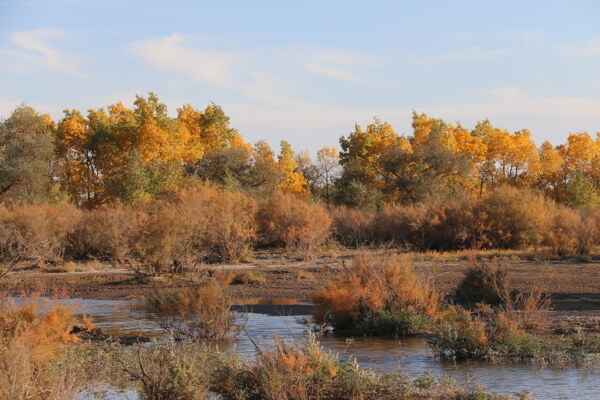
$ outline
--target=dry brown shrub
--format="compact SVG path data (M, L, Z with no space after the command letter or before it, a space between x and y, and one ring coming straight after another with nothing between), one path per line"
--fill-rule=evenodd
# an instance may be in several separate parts
M231 297L225 293L225 284L215 281L208 281L196 287L172 293L166 293L148 297L142 305L145 310L156 313L163 318L163 327L178 337L182 337L197 341L218 340L223 340L232 333L232 327L236 317L230 312L232 302Z
M488 244L485 234L486 230L486 217L478 207L479 199L463 198L451 202L445 206L442 220L435 227L435 239L431 241L436 244L436 249L451 250L463 250L467 249L478 250Z
M0 205L0 260L9 262L16 259L33 261L38 263L57 262L61 260L67 245L66 237L72 233L81 217L81 213L74 205L65 203L55 206L47 204L22 204Z
M541 243L551 223L554 208L554 204L546 199L541 195L535 193L528 189L520 189L510 186L501 186L485 196L475 207L476 214L485 219L485 237L481 240L490 248L516 248L528 245L537 245Z
M551 299L547 287L552 279L550 275L544 279L534 283L526 294L512 289L507 272L495 259L488 262L476 260L473 256L469 257L470 266L456 291L457 300L464 304L477 306L480 311L483 305L497 306L510 320L517 324L519 329L540 329L546 327L551 304Z
M223 190L213 186L203 186L195 190L187 192L183 195L184 202L195 204L196 210L195 215L204 213L203 219L204 225L199 233L200 245L209 252L209 257L220 261L235 262L248 258L251 254L256 235L256 216L257 206L255 201L250 197L242 193Z
M419 315L435 318L442 314L440 296L431 286L430 281L419 278L414 271L412 265L395 257L384 257L376 260L363 256L358 256L351 266L345 266L344 271L325 284L314 296L314 300L318 307L314 314L316 321L322 323L332 320L334 325L341 328L350 328L354 325L365 322L376 325L383 312L396 313L410 310Z
M69 244L68 253L75 258L88 258L108 260L123 261L129 258L132 236L137 229L138 217L137 212L129 207L118 204L108 206L88 211L83 213L83 217L75 229L69 236Z
M262 244L272 246L284 245L295 256L301 259L306 259L312 257L317 249L322 246L331 234L331 217L325 208L318 204L305 201L294 196L281 193L277 193L261 202L257 216L260 236Z
M135 253L151 273L178 273L189 267L193 267L201 261L222 261L235 262L248 256L255 238L255 201L241 193L229 192L208 184L204 184L173 195L171 198L151 203L147 206L145 212L141 214L139 228L134 239Z
M591 210L580 210L580 220L575 229L575 235L577 243L576 246L577 254L586 255L590 254L594 246L600 244L600 210L599 208Z
M367 394L358 390L350 395L341 394L343 384L336 381L336 378L353 380L347 374L353 371L340 374L343 366L336 357L324 351L316 340L314 335L309 335L306 343L300 345L296 343L284 343L279 337L275 337L275 344L271 349L260 350L255 362L251 364L242 364L231 362L224 364L223 368L217 372L214 387L222 399L237 399L247 393L252 393L252 398L270 400L283 400L338 399L365 399ZM365 374L357 374L357 378Z
M505 299L508 288L507 271L499 265L496 259L488 262L478 260L474 257L469 255L469 267L465 273L465 276L456 290L456 297L458 301L463 304L470 304L483 303L493 305L501 305Z
M343 245L357 248L369 244L373 239L373 223L374 217L371 213L359 208L340 207L333 210L331 213L333 221L332 229L334 237Z
M180 273L186 268L194 266L199 261L201 256L196 249L196 227L190 214L183 208L166 201L158 201L148 205L144 213L140 214L140 225L134 236L133 247L136 257L142 262L142 269L146 272L153 274Z
M426 249L430 248L427 237L427 226L436 223L435 218L434 211L431 206L424 204L403 205L393 204L389 204L382 208L377 215L374 224L374 234L377 241L381 243L394 243L400 245L405 245L419 249Z
M527 329L544 329L548 324L548 320L551 304L551 298L549 294L539 287L535 287L527 294L521 294L517 295L517 303L520 303L520 308L512 312L512 316L518 323L520 328Z
M551 226L545 236L545 242L550 248L553 254L560 256L564 256L573 252L576 251L577 239L576 230L580 223L580 216L576 211L566 207L557 207L553 216Z
M233 276L230 281L231 284L262 284L266 283L266 278L250 270L243 270L235 272Z
M70 333L76 322L71 308L55 306L40 313L39 303L36 299L19 304L5 300L0 300L0 398L20 400L31 399L57 400L73 398L79 389L73 375L65 375L67 371L58 374L54 371L47 371L47 363L59 356L61 348L67 343L80 340Z

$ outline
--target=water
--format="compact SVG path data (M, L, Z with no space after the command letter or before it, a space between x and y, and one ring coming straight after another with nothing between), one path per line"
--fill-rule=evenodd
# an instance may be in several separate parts
M528 363L494 364L483 362L465 362L457 363L441 362L432 356L424 339L414 337L397 340L374 338L355 338L351 341L337 337L330 336L321 338L321 343L325 349L337 354L344 360L355 358L361 367L372 368L382 372L394 371L408 374L414 377L428 372L436 376L446 375L453 378L460 384L465 383L482 385L489 391L504 394L509 394L526 390L532 392L535 399L600 399L600 374L594 373L587 374L583 371L572 368L562 370L551 368L540 370ZM164 334L155 315L136 309L130 301L96 300L70 300L57 300L60 304L74 306L78 313L90 315L95 325L108 334L115 336L140 336L155 337ZM248 332L259 347L266 348L272 344L274 335L279 335L285 340L302 340L306 333L306 327L298 322L299 316L289 316L293 313L289 305L294 303L287 302L289 308L282 306L281 310L286 316L257 313L255 307L242 318ZM228 351L235 350L250 357L255 354L255 347L251 340L242 333L237 340L220 344L221 349ZM121 396L116 394L109 397L113 399L133 399L131 393ZM270 314L277 314L277 308L271 307Z

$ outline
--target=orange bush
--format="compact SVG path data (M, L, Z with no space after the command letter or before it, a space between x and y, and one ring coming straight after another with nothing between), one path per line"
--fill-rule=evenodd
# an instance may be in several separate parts
M149 297L145 301L142 307L149 311L154 312L163 318L163 326L176 335L197 341L216 340L223 340L232 332L232 328L235 318L230 311L232 301L230 296L225 293L225 283L213 281L209 281L194 288L189 288L178 292L161 294Z
M345 268L344 272L327 282L323 288L316 293L314 300L318 307L313 315L318 323L332 322L334 326L344 329L352 329L354 325L366 323L376 326L381 320L383 315L389 316L406 311L411 311L416 316L435 318L442 314L440 296L431 286L428 282L421 279L416 275L411 265L394 257L388 257L376 260L361 256L354 260L353 264Z
M64 344L80 340L70 333L76 322L71 308L63 307L53 307L40 313L38 301L33 300L18 304L5 300L0 300L0 399L41 399L54 400L72 398L79 392L75 376L71 376L63 370L57 377L55 373L47 370L46 366L48 361L60 358L60 351Z
M572 253L576 250L577 242L577 238L576 233L577 227L580 223L580 216L577 211L566 207L557 207L552 219L550 229L546 232L544 241L546 245L548 245L553 253L559 256L563 256Z
M554 208L554 203L527 189L520 189L510 186L501 186L482 198L479 204L475 205L475 210L484 220L484 238L480 241L490 248L516 248L528 245L537 245L541 243L545 233L549 228Z
M576 247L578 254L587 255L592 251L593 247L600 244L600 209L596 208L591 210L580 210L580 220L575 229L575 234L577 242Z
M333 234L337 241L347 246L358 247L365 245L373 241L373 225L374 215L360 208L355 208L342 207L334 209L331 213L332 217L332 228Z
M255 212L256 206L254 200L240 193L229 192L207 184L186 190L176 194L167 199L149 203L141 214L139 228L134 238L135 253L149 270L154 273L179 272L201 261L237 261L248 256L255 238Z
M48 262L56 262L62 259L67 243L67 236L72 233L81 217L81 213L74 205L65 203L55 206L48 204L22 204L0 205L0 256L3 260L18 258L41 263Z
M393 243L419 249L427 249L430 247L427 239L428 226L438 223L437 217L432 207L422 203L420 204L408 205L390 204L383 207L377 214L374 224L375 230L374 234L377 241L381 243Z
M277 193L261 202L259 208L257 218L259 233L262 244L272 246L283 245L296 256L303 259L308 258L327 240L331 233L330 229L332 220L325 208L318 204L307 202L292 195Z
M118 204L113 205L84 212L81 220L69 237L69 254L76 258L95 258L119 261L125 261L130 255L131 238L137 228L138 218L137 212L129 207Z
M0 337L4 344L14 340L25 340L33 351L33 361L43 361L55 356L57 350L62 343L79 341L79 339L70 333L76 322L72 309L67 307L53 306L48 311L40 312L39 304L35 300L25 302L19 305L5 300L0 302Z

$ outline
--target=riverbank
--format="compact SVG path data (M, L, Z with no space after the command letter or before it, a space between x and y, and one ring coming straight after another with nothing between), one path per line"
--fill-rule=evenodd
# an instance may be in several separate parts
M298 261L281 252L264 252L257 254L251 262L236 264L207 264L183 275L170 277L151 277L136 273L134 266L123 264L117 265L99 262L77 263L69 262L52 266L21 266L0 280L0 291L13 295L28 291L46 294L61 291L72 297L98 299L132 299L154 293L158 289L175 289L190 286L206 278L207 274L223 271L237 271L248 270L262 278L262 282L230 285L230 294L237 299L260 298L289 298L309 300L322 283L342 270L344 261L365 251L345 251L343 255L332 253L321 254L309 261ZM543 280L553 298L553 309L557 311L600 311L600 260L586 261L564 260L525 260L509 254L504 259L500 258L499 263L506 268L512 288L525 292L535 284ZM447 256L436 259L425 254L410 254L405 257L412 258L417 272L431 279L439 292L446 294L453 292L463 277L469 263L460 252L455 257ZM382 251L372 250L374 254Z

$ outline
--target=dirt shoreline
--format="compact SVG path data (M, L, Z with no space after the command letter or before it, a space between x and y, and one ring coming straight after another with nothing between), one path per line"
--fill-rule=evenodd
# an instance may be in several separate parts
M169 291L191 286L201 278L193 275L173 278L155 278L141 277L132 270L99 263L70 265L71 272L52 272L66 269L59 267L47 271L33 270L17 270L0 280L0 292L11 297L33 292L43 295L56 295L75 298L92 299L111 299L120 300L140 298L164 290ZM510 261L498 261L506 267L511 284L516 290L527 291L541 283L551 292L553 310L563 316L590 316L600 312L600 262L530 261ZM265 279L265 283L229 285L229 293L236 299L289 299L310 300L315 292L327 280L340 272L343 267L339 257L322 256L313 261L296 261L279 254L267 254L256 258L253 263L234 265L212 265L208 267L214 270L227 269L250 269ZM437 290L445 294L452 293L462 278L469 262L465 260L451 261L425 261L415 262L415 268L422 274L431 278Z

